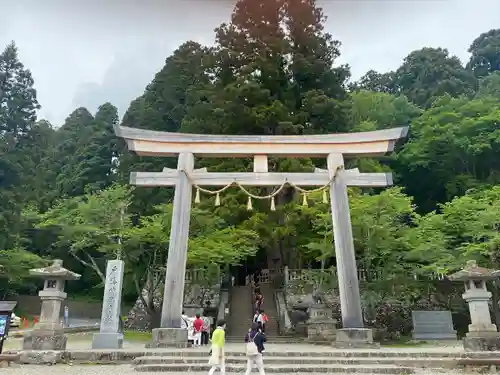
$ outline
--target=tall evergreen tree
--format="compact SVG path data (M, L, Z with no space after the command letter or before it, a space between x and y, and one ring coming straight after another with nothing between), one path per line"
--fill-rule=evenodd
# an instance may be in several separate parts
M117 140L113 130L118 121L117 109L111 103L106 103L99 107L95 117L85 108L78 108L66 119L65 123L58 131L57 159L55 163L58 167L57 183L60 196L76 196L81 195L86 191L90 192L103 189L112 184L117 154Z
M40 107L37 101L35 89L33 87L34 82L30 71L26 69L19 59L17 47L14 42L10 42L0 55L0 135L8 134L17 139L25 134L30 130L36 119L36 112Z
M58 131L58 143L55 163L57 172L57 188L59 196L68 196L72 197L84 194L87 181L82 180L78 168L79 164L86 158L82 152L90 138L94 121L92 114L85 108L78 108L67 117L63 125Z
M221 25L216 31L216 82L211 96L203 92L203 98L191 117L183 125L187 130L238 134L293 134L343 131L347 130L346 109L342 103L346 97L345 82L349 75L347 67L334 68L333 64L339 55L339 43L322 29L326 18L314 0L302 1L286 1L282 0L262 1L239 0L235 6L230 23ZM209 115L210 121L201 119Z
M29 155L22 150L23 143L34 125L36 118L36 111L39 107L36 97L36 92L33 86L34 82L30 71L26 69L19 59L16 44L13 42L8 44L0 56L0 249L14 246L19 228L19 215L23 198L22 190L18 188L23 184L24 173L32 173L28 170L23 170L23 166L28 166Z
M184 43L175 50L172 55L166 58L165 65L146 88L144 93L131 103L123 118L122 125L126 126L156 130L174 132L179 131L183 119L194 97L198 96L210 82L209 68L212 59L211 50L195 42L189 41ZM129 152L123 142L118 147L119 158L117 179L128 184L130 171L151 171L160 170L164 167L175 167L177 162L173 159L155 158L148 157L143 158ZM172 189L141 189L134 192L136 198L134 202L140 201L139 205L130 207L140 213L151 212L156 205L161 204L172 197Z

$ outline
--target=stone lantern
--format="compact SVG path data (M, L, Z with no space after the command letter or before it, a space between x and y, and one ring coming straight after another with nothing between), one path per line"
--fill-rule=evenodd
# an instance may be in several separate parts
M476 261L472 260L467 262L466 268L448 277L451 281L463 281L465 285L465 293L462 294L463 299L468 303L471 319L471 323L468 327L469 331L463 341L464 349L470 351L493 351L500 350L500 335L495 324L492 323L489 307L489 302L492 295L487 289L486 285L486 281L495 279L500 276L500 271L496 271L480 267L478 267Z
M67 338L64 332L64 327L61 321L61 307L67 295L64 291L65 280L78 280L80 275L66 269L62 265L62 260L54 260L53 265L43 268L30 270L30 275L44 279L44 287L39 293L41 301L41 310L39 322L29 334L24 336L23 349L28 350L65 350L66 346Z

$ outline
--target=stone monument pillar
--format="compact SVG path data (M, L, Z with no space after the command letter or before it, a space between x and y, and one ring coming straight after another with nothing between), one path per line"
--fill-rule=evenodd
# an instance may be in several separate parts
M492 295L487 289L485 281L494 279L500 276L500 271L491 270L477 266L476 261L468 261L466 267L462 270L450 276L449 279L455 281L463 281L465 285L465 292L462 296L468 304L471 318L471 323L468 327L469 331L463 341L465 351L495 351L500 350L500 335L495 324L492 324L489 306L489 302Z
M336 325L337 321L333 318L331 308L330 308L324 304L317 303L309 307L309 319L307 322L307 328L308 340L313 343L326 344L330 344L336 339Z
M44 279L44 288L39 293L42 304L39 322L30 333L24 336L23 347L24 350L65 350L66 347L67 337L64 333L64 328L61 322L61 309L62 303L67 295L64 291L65 280L78 280L80 275L66 269L62 265L62 260L54 260L53 264L48 267L37 269L33 269L29 271L30 275Z
M100 328L100 332L93 335L92 349L121 349L123 346L123 335L120 331L120 322L121 304L122 288L124 272L124 262L121 260L111 260L107 262L105 286L103 300Z

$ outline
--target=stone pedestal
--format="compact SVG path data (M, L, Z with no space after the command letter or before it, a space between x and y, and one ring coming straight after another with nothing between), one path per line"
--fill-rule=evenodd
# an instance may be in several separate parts
M123 348L123 335L119 332L120 328L120 321L121 303L122 289L124 270L124 262L120 260L112 260L107 262L105 287L103 301L100 329L99 333L94 334L92 344L92 349L119 349Z
M23 337L23 350L66 350L67 338L65 334L63 328L56 330L52 330L34 329L33 331L26 333Z
M123 349L123 333L114 333L100 332L93 335L92 345L92 349Z
M309 341L315 343L330 343L335 340L336 334L336 324L337 322L332 316L331 308L323 304L315 304L309 308L309 319L307 322L307 333Z
M148 348L183 348L188 346L188 333L187 329L181 328L159 328L152 330L152 341L145 346Z
M480 336L476 337L465 337L463 340L463 346L466 351L500 351L500 335L497 333L493 333L489 335L485 333Z
M25 335L23 341L23 350L66 350L67 337L64 333L64 328L60 318L62 303L67 296L64 290L65 280L78 280L81 276L64 268L61 260L55 260L51 266L45 268L29 270L30 275L40 277L44 279L44 289L38 292L42 303L39 323L34 328L31 332Z
M336 340L333 344L333 346L340 349L359 348L379 348L381 344L373 342L373 333L372 329L362 328L345 328L341 329L338 329L336 333Z
M307 323L307 328L308 340L313 343L330 343L335 340L337 328L336 327L336 320L326 320L324 321L315 321Z

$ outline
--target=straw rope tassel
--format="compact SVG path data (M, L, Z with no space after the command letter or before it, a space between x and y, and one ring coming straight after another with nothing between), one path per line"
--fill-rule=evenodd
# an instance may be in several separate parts
M304 206L308 206L307 196L304 192L303 194L303 198L302 205Z
M215 206L220 206L221 204L220 198L220 194L218 193L217 192L215 202Z
M270 210L272 211L276 211L275 202L275 198L273 197L272 196L271 201Z
M195 200L194 199L195 204L199 204L201 202L200 195L200 191L197 187L196 191Z
M247 205L247 209L248 211L252 211L253 209L252 203L252 199L249 195Z
M326 190L323 190L323 203L326 203L324 204L328 203L328 198Z

